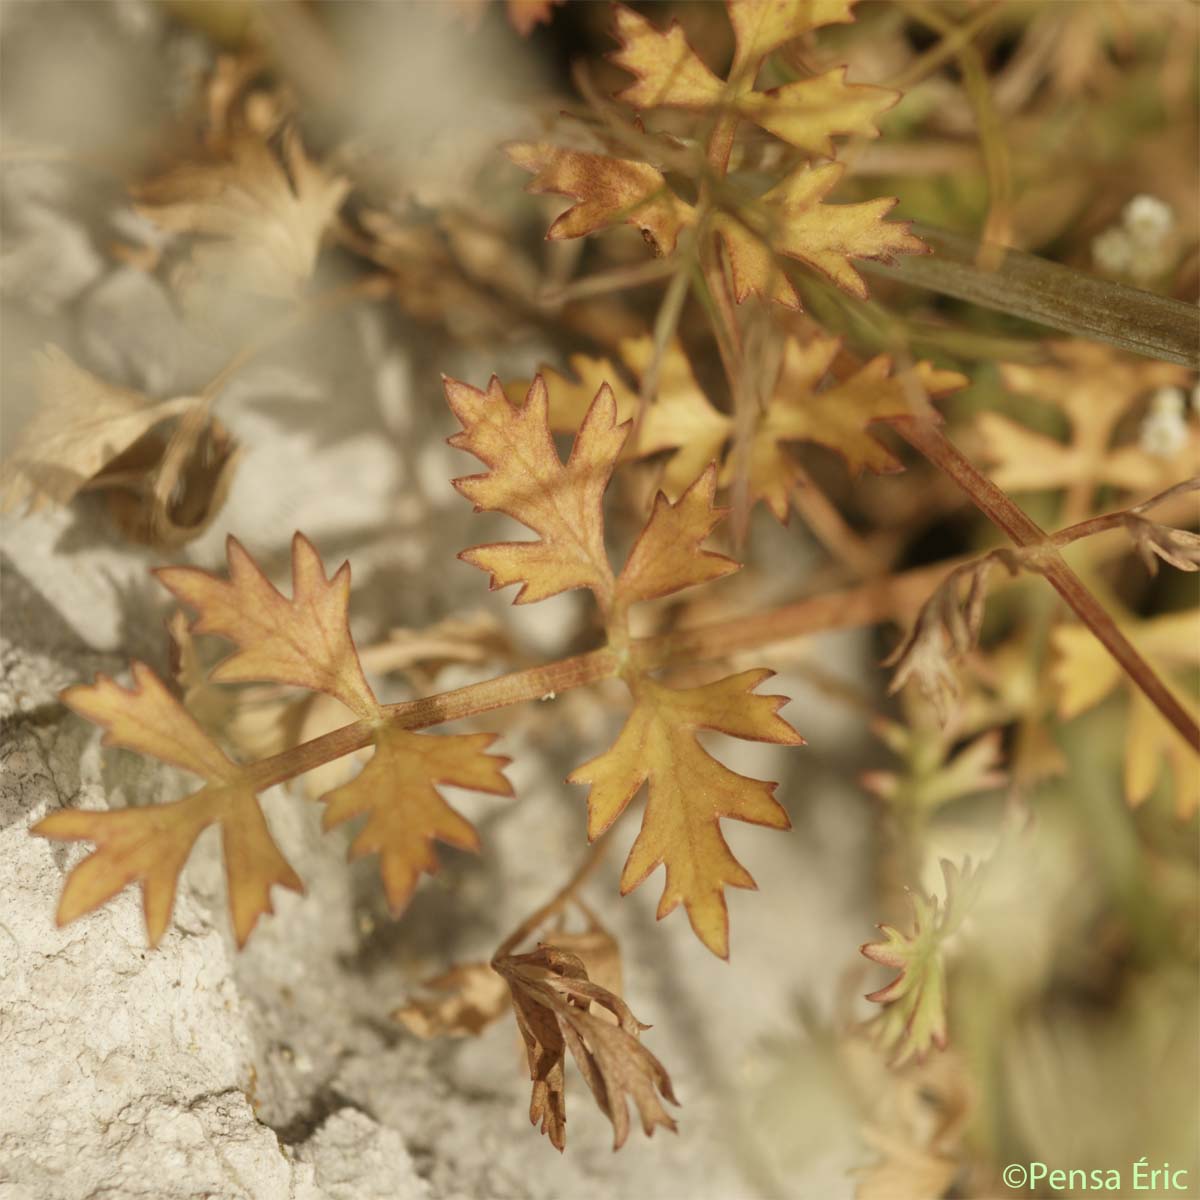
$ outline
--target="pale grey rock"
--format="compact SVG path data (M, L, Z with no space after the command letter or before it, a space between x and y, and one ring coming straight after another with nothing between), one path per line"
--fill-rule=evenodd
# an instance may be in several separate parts
M27 164L5 169L2 185L6 249L0 257L0 291L8 299L42 314L53 313L79 295L102 274L102 261L86 229L59 209L42 193L57 186L58 176L50 175L36 164Z
M363 1113L351 1108L343 1108L332 1114L297 1151L297 1162L312 1165L314 1178L311 1187L303 1186L297 1189L296 1200L426 1200L431 1194L428 1182L420 1176L400 1134L381 1126Z
M118 267L93 289L82 302L79 317L82 349L86 366L101 378L141 390L155 399L194 393L221 368L234 348L203 340L181 317L168 291L154 276L133 267Z

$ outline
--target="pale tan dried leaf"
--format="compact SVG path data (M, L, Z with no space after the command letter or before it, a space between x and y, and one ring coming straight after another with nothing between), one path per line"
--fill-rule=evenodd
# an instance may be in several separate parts
M89 483L156 426L182 416L201 402L193 396L157 402L136 391L109 384L75 364L62 350L52 344L36 355L34 371L39 409L23 430L0 471L0 508L6 512L27 504L35 511L53 504L66 505Z
M111 464L90 486L105 487L108 506L115 522L130 539L160 549L177 549L198 537L209 527L224 505L242 453L221 422L210 415L206 405L198 404L184 413L165 441L154 430Z
M869 1129L863 1136L882 1157L874 1165L856 1170L855 1200L941 1200L958 1174L959 1166L955 1160L911 1144L900 1138Z
M940 722L945 725L949 720L959 695L959 684L954 664L976 646L984 615L988 577L994 565L1002 565L1014 576L1024 563L1018 552L1000 548L949 573L921 608L909 634L884 661L883 665L896 668L888 692L895 694L912 678L933 706ZM966 597L960 600L959 588L966 583Z
M412 998L391 1013L391 1017L416 1036L426 1040L442 1037L476 1036L503 1016L510 1003L508 982L487 962L474 962L456 965L446 972L422 981L419 986L435 995Z
M282 161L259 139L248 135L234 140L226 160L183 164L134 190L139 212L168 231L204 236L192 249L192 261L200 271L224 285L290 300L300 291L311 275L324 231L340 207L351 186L346 179L328 175L307 157L297 132L289 128L282 140Z

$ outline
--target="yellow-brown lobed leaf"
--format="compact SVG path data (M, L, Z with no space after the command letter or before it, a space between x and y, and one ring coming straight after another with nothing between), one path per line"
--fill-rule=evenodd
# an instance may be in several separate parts
M834 134L878 137L877 117L900 98L894 90L845 83L845 67L766 91L754 91L755 75L763 57L779 45L828 20L815 19L814 5L775 5L758 3L748 6L731 5L730 14L739 46L729 83L718 78L693 51L677 21L661 31L635 11L619 6L615 9L616 33L622 47L610 57L616 65L636 76L636 81L617 96L637 108L671 107L696 112L716 110L749 119L790 144L815 156L832 157ZM833 7L844 8L847 21L849 4L830 6L827 15L834 20Z
M74 810L52 813L32 828L35 835L64 840L94 841L96 849L72 870L62 894L56 919L60 927L97 908L135 881L142 885L145 920L150 947L157 946L168 927L180 874L200 833L211 824L220 824L235 939L243 947L260 915L273 912L269 888L277 884L302 893L303 885L274 843L252 787L240 785L207 787L181 801L142 808L97 812Z
M455 380L445 380L446 396L464 430L450 439L451 445L475 455L490 469L485 473L454 480L454 486L481 511L502 511L539 534L537 541L496 543L464 551L459 557L491 573L493 589L521 582L515 603L530 603L574 588L589 587L606 608L612 595L613 577L604 546L602 498L630 427L619 423L612 389L602 385L583 421L566 465L560 460L549 429L547 389L540 376L534 379L523 405L512 405L494 376L486 393Z
M437 789L439 785L450 785L503 796L512 796L511 786L502 771L509 759L486 752L496 736L489 733L437 737L384 727L377 732L374 755L356 778L322 797L326 807L322 823L326 830L365 814L368 819L354 839L348 852L351 859L378 853L386 895L393 914L398 915L408 903L421 872L436 873L439 865L432 844L435 839L463 850L478 852L479 842L475 828L446 802Z
M35 835L64 840L87 840L97 844L92 853L74 868L64 888L57 918L61 926L97 908L132 882L141 883L149 944L157 945L168 927L180 873L200 832L213 823L221 827L233 925L239 946L244 944L259 916L272 911L270 888L277 884L302 892L302 884L275 845L252 786L146 665L133 663L134 688L127 690L101 675L94 685L69 688L63 695L64 702L76 712L106 729L105 743L150 755L200 775L209 785L181 801L143 808L100 812L74 810L51 813L32 828Z
M1061 340L1045 345L1051 360L1041 365L1003 363L1001 373L1005 387L1061 409L1071 426L1067 442L1036 432L998 413L982 412L976 420L993 481L1007 492L1106 484L1129 491L1150 491L1196 470L1200 462L1200 438L1193 434L1174 459L1155 457L1136 445L1113 446L1116 425L1147 392L1162 387L1183 387L1191 380L1190 372L1177 365L1132 358L1108 347Z
M510 143L505 149L509 158L519 167L535 174L527 189L532 192L565 195L580 201L557 217L546 234L549 240L579 237L613 225L628 223L637 227L659 256L672 253L682 230L695 223L695 210L672 192L660 170L647 163L564 148L548 143Z
M897 203L888 197L860 203L829 205L823 199L835 187L845 169L842 163L799 167L762 196L745 217L754 225L754 231L728 214L719 214L715 222L728 254L736 299L740 302L753 293L799 309L799 298L774 261L776 253L791 257L820 272L842 290L862 300L868 297L867 287L849 260L853 258L893 262L898 254L929 254L929 247L909 232L908 223L888 223L883 218Z
M580 957L552 945L542 944L533 953L496 959L493 965L510 987L515 1018L526 1046L532 1089L530 1118L561 1152L566 1142L565 1057L568 1048L602 1112L610 1119L614 1130L614 1149L619 1149L627 1139L629 1128L628 1101L632 1099L648 1137L660 1125L675 1131L675 1123L663 1106L660 1097L677 1104L669 1077L655 1056L638 1041L644 1028L620 997L591 981ZM616 1018L615 1024L588 1010L596 1004Z
M298 532L292 542L293 597L289 601L274 587L240 543L231 536L227 543L229 580L196 568L162 568L155 574L178 599L198 613L191 630L198 633L217 634L234 642L240 648L216 667L210 678L218 682L273 681L308 688L335 697L360 717L373 717L379 707L365 678L348 628L349 564L345 564L328 580L316 549Z
M711 71L690 46L678 21L673 21L665 31L657 28L644 16L621 4L614 7L615 35L621 43L620 49L608 56L612 62L636 77L636 82L625 88L616 98L638 108L677 107L695 111L702 111L720 105L726 91L726 84Z
M788 520L792 493L801 474L786 444L805 441L821 444L841 455L853 475L867 468L877 472L898 471L901 464L868 428L873 422L911 413L925 398L940 398L968 384L965 376L918 362L912 380L894 371L888 356L877 356L844 380L822 387L843 345L838 338L819 333L805 343L790 337L770 400L755 424L748 459L749 501L764 501L780 521ZM674 338L664 349L660 364L658 392L643 412L634 437L625 446L624 457L645 457L665 450L672 451L663 468L662 489L672 501L682 495L712 461L721 465L718 483L725 488L734 483L734 465L724 452L733 432L733 419L713 407L698 385L681 345ZM619 419L635 420L640 402L637 393L623 383L611 360L575 355L567 362L575 379L543 369L550 388L549 418L552 430L574 430L598 387L607 380L613 383ZM654 351L652 338L647 336L623 340L618 346L620 358L635 376L644 375ZM515 383L508 388L510 396L521 386ZM936 417L926 404L920 411Z
M187 770L211 782L231 782L237 778L239 770L146 664L136 661L131 666L133 689L125 689L108 676L98 675L94 684L70 687L61 694L62 701L77 714L106 730L102 744L133 750Z
M631 550L616 584L616 603L627 604L661 597L689 587L720 578L740 569L740 564L723 555L702 549L702 544L714 527L728 513L727 509L713 507L717 478L716 465L711 463L674 504L661 492L657 494L650 516Z
M664 467L661 485L670 500L676 500L710 463L719 461L724 443L732 435L733 423L729 416L713 407L699 386L679 339L671 339L658 359L657 385L653 401L642 414L637 430L636 451L638 455L650 455L666 450L671 452ZM618 349L640 381L644 379L656 357L654 337L646 336L621 342Z
M812 30L829 24L852 23L854 19L850 12L857 0L727 0L727 10L736 38L738 59L743 62L757 62L782 45Z
M1126 688L1131 694L1131 707L1125 735L1123 783L1126 801L1131 807L1147 802L1169 768L1176 816L1185 821L1200 809L1200 774L1196 769L1194 751L1137 690ZM1050 672L1058 690L1058 714L1067 721L1098 704L1128 680L1085 627L1066 624L1053 631L1052 642L1056 657ZM1200 715L1200 707L1193 693L1185 693L1171 682L1171 673L1200 666L1200 619L1193 610L1122 622L1122 629L1189 711Z
M803 745L803 740L777 713L785 697L753 695L753 689L773 673L755 669L697 688L674 690L645 677L636 682L635 706L613 748L573 771L567 781L590 785L588 826L589 838L596 839L617 819L645 782L650 786L643 824L622 874L621 891L626 895L660 865L666 867L666 880L657 915L662 918L683 902L697 937L720 958L729 957L728 919L723 890L727 886L755 889L754 879L733 856L720 832L719 821L725 817L784 830L791 822L773 795L775 784L738 775L709 755L697 741L696 732L704 728L747 739L786 745Z
M889 356L878 355L846 379L819 391L820 383L840 350L840 339L817 335L808 345L789 339L780 375L765 412L755 430L750 453L750 499L763 499L782 522L787 519L790 495L797 482L798 471L786 448L786 443L805 441L821 444L841 455L851 473L857 475L866 467L877 473L899 471L902 465L868 429L873 422L914 412L914 398L941 397L967 385L968 379L959 373L937 369L925 361L915 364L915 377L907 382L902 373L894 374ZM729 463L722 484L731 483Z
M735 108L739 113L789 144L816 157L833 157L834 151L833 136L845 135L873 138L879 137L878 117L897 103L901 94L895 90L845 82L846 66L839 66L821 75L787 84L764 92L749 92L741 96Z
M567 359L572 378L544 366L540 369L549 389L549 426L556 432L575 432L599 388L606 383L611 386L617 404L617 421L637 421L634 435L626 443L621 458L639 458L670 450L660 483L669 500L676 500L711 462L718 461L733 427L730 417L714 408L698 385L678 337L669 340L658 357L652 335L622 339L617 346L619 358L629 373L642 380L657 356L657 390L650 403L642 410L639 394L624 383L621 373L610 359L576 355ZM505 386L510 399L525 395L529 381Z

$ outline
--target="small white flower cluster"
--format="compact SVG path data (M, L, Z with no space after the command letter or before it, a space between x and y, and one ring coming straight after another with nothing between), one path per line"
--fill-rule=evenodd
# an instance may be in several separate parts
M1150 400L1149 410L1142 420L1139 431L1139 443L1143 451L1155 457L1172 459L1182 450L1189 438L1185 415L1185 392L1179 387L1161 387L1154 392ZM1192 399L1193 408L1200 412L1200 384L1193 388Z
M1128 202L1122 212L1121 224L1108 227L1092 240L1092 254L1095 265L1105 274L1129 277L1139 283L1148 283L1169 269L1174 257L1175 216L1170 206L1156 197L1144 194L1136 196Z

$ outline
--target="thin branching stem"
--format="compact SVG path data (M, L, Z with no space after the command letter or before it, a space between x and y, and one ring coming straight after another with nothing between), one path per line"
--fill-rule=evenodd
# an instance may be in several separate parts
M510 955L522 942L575 898L579 890L601 864L611 843L611 837L603 835L589 846L588 851L570 878L551 898L523 920L503 941L493 955L492 962Z
M816 633L871 625L916 608L932 588L964 560L955 559L870 582L855 588L819 595L759 614L751 614L630 642L629 661L636 670L649 671L707 661ZM379 720L400 729L419 730L531 700L548 700L565 691L622 675L623 657L606 647L594 651L421 699L384 706ZM246 777L259 790L278 784L373 743L377 722L360 720L245 767Z
M1049 536L1002 491L978 471L932 422L908 416L889 419L887 423L921 454L950 477L994 524L1004 531L1017 546L1037 552L1037 568L1118 663L1125 673L1195 750L1200 754L1200 726L1171 692L1061 556L1054 538Z

